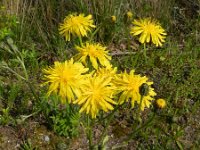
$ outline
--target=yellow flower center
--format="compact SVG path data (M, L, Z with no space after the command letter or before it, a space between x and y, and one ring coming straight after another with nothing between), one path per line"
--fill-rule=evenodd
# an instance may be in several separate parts
M63 74L59 77L61 78L61 82L67 83L68 82L72 80L73 75L71 71L69 70L65 70L61 73Z
M144 31L146 31L148 33L153 33L155 30L155 25L151 24L147 25L144 26Z
M93 92L93 94L92 94L94 99L100 99L101 94L99 89L95 89Z
M76 18L72 18L71 20L71 24L74 25L80 24L79 23L79 22Z
M129 82L128 89L129 90L136 91L140 90L137 88L141 86L141 82L139 82L134 79L133 80Z
M91 46L90 48L89 46L89 55L95 57L97 56L97 52L95 48L96 47Z

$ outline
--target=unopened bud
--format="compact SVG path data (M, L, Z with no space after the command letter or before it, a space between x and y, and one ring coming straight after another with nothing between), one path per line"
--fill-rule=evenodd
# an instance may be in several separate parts
M112 22L115 23L116 21L116 16L111 16Z
M166 101L163 99L157 99L156 102L157 107L161 109L165 107L166 105Z
M140 95L143 96L147 96L149 92L149 85L145 83L144 83L140 86L139 91Z

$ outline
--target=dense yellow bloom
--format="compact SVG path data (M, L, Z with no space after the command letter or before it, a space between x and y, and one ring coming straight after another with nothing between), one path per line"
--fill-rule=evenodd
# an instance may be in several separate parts
M104 110L102 111L108 112L109 110L113 110L113 104L117 104L116 102L112 100L112 97L115 89L112 85L111 82L111 78L105 78L102 76L98 76L94 74L94 76L90 78L87 78L87 82L83 88L82 89L82 95L73 103L77 103L78 105L82 105L81 110L80 108L80 113L84 111L87 113L85 114L90 114L92 118L96 118L97 113L98 115L99 110Z
M160 24L155 21L148 18L144 18L146 19L135 20L133 21L133 25L135 25L131 28L131 32L130 32L133 36L140 35L139 41L142 43L149 43L150 41L157 46L162 46L162 42L166 42L164 41L166 34L165 30L160 26Z
M115 78L114 83L117 88L121 94L119 100L119 104L121 104L130 99L131 99L131 104L133 109L135 102L140 105L140 109L143 110L144 110L145 107L150 107L151 101L155 99L152 97L156 95L156 92L155 94L154 89L150 87L153 83L154 82L148 82L148 78L146 76L142 77L140 75L136 75L134 74L134 70L131 70L129 74L125 72L121 74L120 74ZM141 103L141 99L140 88L143 84L147 84L149 88L148 87L148 92L144 95Z
M134 14L130 11L127 12L127 17L128 19L132 19L133 15Z
M103 66L109 66L110 64L111 57L108 54L108 50L107 52L106 47L104 47L101 45L97 43L92 43L94 44L88 43L84 44L86 45L82 45L82 47L78 46L76 46L76 48L79 52L76 56L75 55L76 59L80 61L86 65L86 63L87 65L86 60L88 56L90 61L91 61L92 65L95 69L97 69L99 65L98 66L98 62Z
M109 77L114 78L114 76L115 76L117 71L117 67L114 67L113 69L112 65L109 65L105 67L98 68L98 70L96 70L96 74L100 76L104 76L102 77L107 78Z
M117 19L116 20L116 16L112 15L114 16L111 16L112 23L113 21L115 23Z
M72 58L71 60L63 62L64 63L59 62L55 62L53 67L49 67L49 68L44 70L44 72L46 75L44 76L46 81L44 84L46 84L50 83L50 84L47 95L49 96L52 92L58 93L58 94L61 98L62 102L65 103L67 97L68 102L70 103L77 97L81 94L80 88L83 83L84 85L85 79L84 81L85 76L83 74L87 72L88 70L88 68L84 68L84 67L81 63L77 62L74 62Z
M157 99L156 102L157 107L162 109L163 108L166 106L166 101L163 99Z
M92 15L84 16L84 14L74 15L75 14L71 14L69 15L64 19L64 23L61 23L59 27L59 33L64 36L65 36L66 41L70 41L71 37L71 35L81 37L87 36L87 32L92 30L91 29L91 28L95 28L97 26L93 25Z

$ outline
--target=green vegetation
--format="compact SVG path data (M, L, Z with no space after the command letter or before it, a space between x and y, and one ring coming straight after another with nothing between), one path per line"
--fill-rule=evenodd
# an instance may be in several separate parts
M42 1L38 0L32 1L26 0L22 1L2 0L0 3L0 44L0 148L4 146L6 137L14 133L15 137L10 136L11 143L9 149L14 149L18 146L19 149L76 149L80 148L85 149L129 149L200 149L200 126L199 122L200 116L200 3L199 0L188 1L184 0L151 0L147 1L141 0L104 0L100 1L92 0L80 0L58 1L54 0L50 1L46 0ZM76 105L65 103L60 103L60 97L55 94L47 96L48 86L44 85L44 70L49 66L53 66L55 61L63 62L78 53L74 46L80 44L80 38L73 36L70 41L66 41L59 33L59 27L67 15L72 13L84 13L87 17L90 13L96 27L87 37L83 37L81 42L86 41L98 42L107 47L112 58L111 62L113 66L118 68L118 73L125 70L128 72L133 69L142 76L146 76L153 82L152 86L157 94L149 109L139 112L138 105L132 109L130 104L126 103L107 113L100 111L96 119L91 119L83 113L79 113L80 107ZM133 26L132 21L135 19L149 17L158 20L167 33L165 41L161 47L157 47L152 43L148 43L145 47L147 53L143 53L144 45L139 42L137 36L131 36L130 29ZM166 102L166 107L162 109L157 108L156 99L163 98ZM132 17L128 19L127 12L129 11L133 13ZM1 132L3 130L12 130L12 132ZM116 20L112 20L112 16L116 16ZM86 143L89 139L89 148ZM92 64L89 65L91 70Z

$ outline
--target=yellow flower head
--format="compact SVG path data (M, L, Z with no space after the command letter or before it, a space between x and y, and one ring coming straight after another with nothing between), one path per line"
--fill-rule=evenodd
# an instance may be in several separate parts
M166 106L166 101L163 99L157 99L156 102L157 107L162 109L163 108Z
M128 11L127 14L126 14L128 19L132 19L133 15L134 14L130 11Z
M104 78L108 78L109 77L114 78L114 76L115 76L117 71L117 67L113 68L112 65L107 65L109 66L98 68L98 71L97 69L96 73L98 76L103 76Z
M86 65L86 63L87 65L86 60L88 56L90 61L91 61L92 65L95 69L97 69L99 65L98 66L98 62L103 66L109 66L110 64L111 57L108 54L108 50L107 52L106 47L104 47L101 45L97 43L92 43L94 44L88 43L84 43L86 44L81 46L83 47L77 46L76 45L76 49L80 52L76 55L76 59L77 59Z
M71 37L71 35L81 37L87 36L87 32L92 30L91 29L91 28L95 28L97 26L93 25L92 15L84 16L84 14L74 15L75 14L71 14L69 15L65 18L63 23L60 24L59 29L59 33L65 37L66 41L70 41Z
M134 70L131 70L129 74L125 72L121 74L120 74L114 79L114 83L115 85L118 89L121 94L119 100L119 104L121 104L130 99L131 99L131 104L133 109L135 102L140 105L140 109L143 110L144 110L145 106L149 108L152 100L154 100L154 98L153 98L156 94L154 91L154 89L150 87L153 83L154 82L148 82L148 78L144 76L144 77L139 76L141 75L136 75L134 74ZM148 91L147 93L143 95L142 101L141 102L141 97L142 97L140 93L141 86L144 84L148 85Z
M82 75L88 71L88 68L84 68L84 67L81 63L77 62L74 62L72 58L71 60L67 61L66 61L63 63L59 62L55 62L53 67L49 67L48 69L44 69L44 73L46 74L44 77L46 81L44 84L50 84L47 95L49 96L52 92L58 93L58 94L61 98L62 102L65 103L67 97L68 102L70 103L77 97L81 94L80 88L81 86L85 81L84 79L85 77L86 76Z
M135 20L133 21L133 25L135 25L131 28L131 32L130 32L133 36L140 35L139 41L143 44L144 43L149 43L150 41L157 46L162 46L162 42L165 42L166 34L165 30L160 26L160 24L155 21L148 18L144 18L146 19Z
M111 19L114 24L116 21L116 16L112 15L114 16L111 16Z
M117 104L116 102L112 100L112 97L115 89L113 85L111 83L111 78L104 78L103 76L99 76L95 75L93 77L89 78L87 78L85 86L83 86L82 91L82 95L73 103L78 103L76 104L81 105L80 113L84 111L87 113L85 114L90 114L92 118L96 118L97 113L98 115L99 110L104 110L102 111L108 112L109 110L113 110L113 104Z

